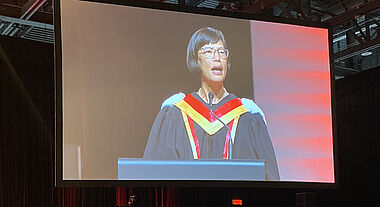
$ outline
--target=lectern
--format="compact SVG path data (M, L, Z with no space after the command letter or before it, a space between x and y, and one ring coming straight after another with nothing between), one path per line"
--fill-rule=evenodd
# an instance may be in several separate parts
M265 164L264 160L151 160L141 159L119 158L118 161L118 179L121 180L215 180L234 181L232 180L241 181L261 181L265 180Z

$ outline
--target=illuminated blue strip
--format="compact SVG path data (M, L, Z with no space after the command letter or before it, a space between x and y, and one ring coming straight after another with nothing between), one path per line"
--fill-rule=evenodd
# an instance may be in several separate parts
M164 160L166 161L158 160L140 160L130 159L132 160L119 159L118 162L119 165L151 165L149 166L156 165L166 165L181 166L185 165L192 166L196 165L201 166L213 165L226 166L264 166L264 162L263 161L259 162L241 161L212 161L208 160L202 161L198 160L190 161L186 161L176 160L170 161Z

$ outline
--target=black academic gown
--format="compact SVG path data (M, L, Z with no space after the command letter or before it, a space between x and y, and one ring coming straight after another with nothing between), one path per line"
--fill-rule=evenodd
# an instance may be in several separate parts
M190 143L180 109L175 106L167 106L162 109L156 118L151 130L144 154L144 159L193 159L193 155ZM265 166L266 180L278 180L280 179L275 155L265 122L259 113L252 114L247 112L240 116L235 134L235 138L232 150L232 159L261 159L265 160ZM222 159L227 130L224 126L216 134L210 135L206 132L194 121L194 126L200 149L200 159ZM212 109L215 110L227 102L237 97L233 94L229 94L218 103L212 105ZM195 92L191 94L209 108L209 105Z

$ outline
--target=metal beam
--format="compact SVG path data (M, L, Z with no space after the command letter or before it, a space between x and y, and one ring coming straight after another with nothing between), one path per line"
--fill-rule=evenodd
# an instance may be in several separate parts
M256 2L245 8L244 9L243 11L245 12L256 13L261 13L266 10L273 7L275 5L280 2L284 1L286 0L260 0Z
M317 8L311 7L311 10L316 11L323 14L326 14L332 17L337 16L337 15L331 12L321 10Z
M22 7L9 4L1 3L0 4L0 15L5 16L7 16L15 18L20 18L23 12L22 11ZM53 16L52 12L38 10L38 11L34 13L34 15L28 19L36 22L40 22L48 24L53 24Z
M201 3L205 1L206 0L191 0L190 2L189 0L187 4L190 6L197 6Z
M357 15L364 14L374 10L380 8L380 1L378 0L373 0L359 6L354 9L349 10L329 19L328 19L323 22L327 22L329 23L333 26L336 26L341 24L351 19Z
M290 3L285 7L280 4L276 5L281 9L280 17L284 17L288 18L292 17L291 12L290 14L291 9L289 7L291 6Z
M355 31L351 30L348 30L346 34L346 38L349 36L353 37L357 42L358 40L359 45L360 44L364 42L362 38L364 37L360 38L357 34L356 36Z
M20 19L23 19L28 20L43 4L47 1L45 0L28 0L25 4L21 10L22 11L22 15L21 15Z
M54 39L53 34L54 29L53 25L30 21L31 20L24 20L22 19L3 16L0 15L0 29L3 29L2 35L6 35L13 36L17 34L18 37L25 37L29 35L29 31L32 30L43 30L46 32L42 34L47 35L49 39ZM52 43L52 42L46 39L45 43L46 42Z
M342 66L336 65L333 66L334 69L346 72L355 73L360 72L359 70L355 69Z
M22 13L21 17L18 19L24 20L28 20L43 4L47 1L45 0L28 0L28 2L26 2L22 9L21 8ZM16 24L16 26L13 24L9 24L7 28L2 32L2 35L6 35L13 36L19 31L19 28Z
M185 6L186 5L186 1L184 0L178 0L178 4L182 6Z
M54 26L50 24L48 24L37 22L32 21L28 20L24 20L16 18L9 17L0 15L0 20L6 21L19 24L22 25L28 25L37 27L44 28L52 30L54 30Z
M378 38L364 42L356 46L351 47L347 49L341 51L334 54L334 61L336 62L352 57L360 54L369 50L372 50L380 47L380 37L378 37Z
M368 41L370 37L369 36L367 37L363 32L361 28L357 22L355 18L352 19L352 20L355 26L355 27L359 32L364 40Z

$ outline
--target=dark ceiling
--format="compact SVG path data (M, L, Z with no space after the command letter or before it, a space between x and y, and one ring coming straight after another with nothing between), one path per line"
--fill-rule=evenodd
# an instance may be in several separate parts
M336 78L339 78L379 66L380 64L380 38L379 34L380 11L380 1L376 0L151 0L165 4L177 4L196 7L203 7L222 10L230 10L245 13L254 13L266 16L276 16L282 18L287 18L318 22L329 22L333 27L333 37L334 67ZM53 14L53 4L52 0L1 0L0 7L0 34L50 43L54 43Z

